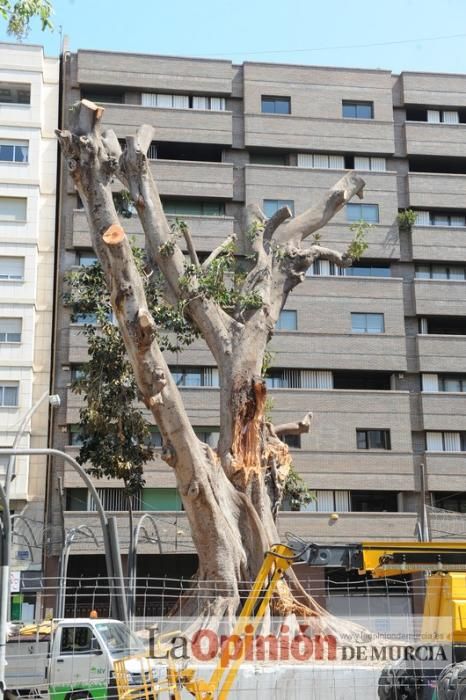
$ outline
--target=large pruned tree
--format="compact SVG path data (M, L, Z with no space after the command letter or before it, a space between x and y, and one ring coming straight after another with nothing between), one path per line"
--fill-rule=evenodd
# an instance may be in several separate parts
M360 252L361 241L358 235L344 254L322 246L317 233L354 195L362 197L364 182L356 173L347 173L318 203L294 218L286 206L268 220L258 206L246 206L241 224L242 233L236 244L241 253L241 269L224 279L223 257L231 254L232 239L225 240L201 265L188 229L182 226L189 263L167 221L146 154L155 134L153 127L142 125L135 136L128 136L123 151L113 130L101 131L103 108L83 99L70 111L70 129L57 132L66 162L85 209L93 243L110 292L112 306L142 399L163 436L162 457L173 470L199 558L198 574L189 595L180 604L184 615L197 613L204 583L216 583L217 597L205 603L205 614L234 615L239 602L239 582L254 580L267 548L278 539L275 517L291 462L287 446L279 437L288 432L307 432L311 423L308 415L299 422L275 427L265 418L266 388L261 372L266 349L281 311L291 291L303 280L307 269L316 259L330 260L339 266L349 266L353 255ZM157 329L146 298L143 282L112 197L112 184L116 177L129 192L145 235L147 256L163 277L165 301L182 312L206 342L218 366L220 387L220 438L216 452L197 438L157 340ZM275 604L283 612L315 612L318 608L309 597L309 609L297 603L285 585L281 587Z

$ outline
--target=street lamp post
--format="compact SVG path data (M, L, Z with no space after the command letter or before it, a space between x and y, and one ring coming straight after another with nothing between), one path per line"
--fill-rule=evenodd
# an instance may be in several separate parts
M130 620L133 626L136 606L137 557L137 550L140 534L144 532L146 541L157 543L160 555L162 552L162 546L157 524L155 519L150 513L145 513L136 525L132 539L132 546L129 552L128 558L129 562L129 580L128 585L129 591L128 600L128 604ZM146 519L152 524L155 535L155 537L150 537L144 525Z
M61 457L73 467L84 481L94 499L102 527L107 573L112 593L112 601L120 620L127 622L128 618L124 581L121 568L121 557L116 527L115 517L108 518L94 485L88 474L74 458L62 451L51 448L0 448L0 454L12 457L38 455L48 455ZM10 544L11 538L9 508L9 503L5 489L1 485L0 492L1 519L2 518L0 585L0 700L2 699L4 685L5 651L7 632L9 571L10 567ZM115 570L119 575L114 576Z
M93 539L96 546L98 545L96 537L93 531L87 525L83 525L70 529L66 534L64 546L60 559L59 582L57 589L56 616L59 618L64 618L67 581L67 573L70 549L77 536L82 535L85 537Z

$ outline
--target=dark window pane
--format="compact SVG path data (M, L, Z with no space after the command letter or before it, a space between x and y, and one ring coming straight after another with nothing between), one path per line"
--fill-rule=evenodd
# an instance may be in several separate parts
M13 161L14 157L14 146L12 145L0 145L0 161L7 161L9 162Z
M357 431L357 448L360 449L367 449L368 445L367 444L367 435L366 431Z
M343 107L342 112L344 118L356 118L356 105L351 103L343 103Z
M372 112L372 105L370 104L360 104L356 106L356 114L357 118L366 119L371 119L373 115Z
M269 97L263 96L261 100L261 109L262 113L285 114L290 114L291 110L291 105L289 97Z
M289 447L293 449L299 449L301 446L301 442L300 435L292 435L288 434L290 435L285 435L281 436L281 440Z

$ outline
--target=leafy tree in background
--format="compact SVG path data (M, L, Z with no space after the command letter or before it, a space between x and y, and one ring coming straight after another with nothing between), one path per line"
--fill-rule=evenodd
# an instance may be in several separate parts
M54 29L50 18L53 13L53 8L51 0L17 0L16 2L9 0L0 0L0 16L7 21L7 33L20 41L26 38L29 32L31 22L35 17L40 20L42 31Z

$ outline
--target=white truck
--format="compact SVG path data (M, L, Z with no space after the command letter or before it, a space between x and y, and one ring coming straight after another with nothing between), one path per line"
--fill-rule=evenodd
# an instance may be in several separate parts
M37 634L33 637L17 637L8 641L6 648L6 686L5 697L9 700L23 696L48 697L52 700L114 700L117 696L112 670L116 659L144 653L145 647L124 623L110 619L73 618L54 621L50 635ZM129 659L126 663L128 672L133 673L130 665L134 664L134 683L138 684L137 664Z

